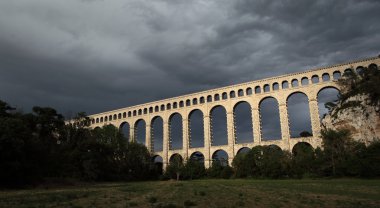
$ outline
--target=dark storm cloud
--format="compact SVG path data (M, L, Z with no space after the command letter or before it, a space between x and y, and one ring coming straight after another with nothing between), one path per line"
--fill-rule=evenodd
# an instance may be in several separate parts
M205 1L147 1L137 0L123 1L69 0L65 1L43 0L14 0L0 2L0 98L27 111L34 105L51 106L58 109L61 113L84 111L95 113L186 93L292 72L305 70L310 67L322 66L365 57L378 55L380 38L380 1L254 1L250 0L230 1L225 0Z

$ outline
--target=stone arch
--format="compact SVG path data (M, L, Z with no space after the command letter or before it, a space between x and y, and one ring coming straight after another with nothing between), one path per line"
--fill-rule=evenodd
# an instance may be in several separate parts
M162 104L160 108L161 111L164 111L165 109L165 104Z
M249 86L246 90L246 95L252 95L252 88L250 87Z
M291 82L292 87L298 87L299 86L298 81L297 79L293 79Z
M200 97L200 104L201 104L205 103L205 99L202 95L202 97Z
M149 107L149 113L153 113L153 107Z
M135 109L133 112L133 116L136 116L137 115L137 111Z
M282 89L286 89L290 87L289 86L288 80L287 82L286 80L282 82Z
M171 155L169 161L169 163L178 162L182 163L183 162L183 158L179 153L175 153Z
M225 92L223 92L222 95L222 99L224 100L228 99L227 93Z
M162 174L163 172L163 158L159 155L155 155L152 157L152 161L154 165L155 169L158 174Z
M227 152L225 150L219 149L217 150L212 154L212 158L213 162L218 162L223 166L228 166L228 157L229 157Z
M333 86L328 86L319 90L317 94L318 108L320 120L322 120L328 112L329 112L327 107L329 103L336 104L339 98L340 90Z
M99 131L101 128L98 126L94 128L94 131Z
M107 122L108 120L108 116L105 116L104 118L104 122Z
M147 114L148 113L148 109L146 108L144 108L143 111L144 114Z
M204 122L203 118L204 116L202 111L198 109L193 109L189 114L188 118L189 146L190 148L197 147L204 147Z
M171 104L169 102L166 107L167 110L170 110L171 108Z
M230 91L230 98L235 98L236 96L235 91Z
M337 80L341 78L341 72L339 71L334 71L333 74L333 80Z
M235 136L235 143L244 143L253 142L253 131L252 116L251 107L249 103L245 101L241 101L241 102L236 103L233 108Z
M115 113L113 116L113 120L117 120L117 115Z
M212 97L213 96L209 95L207 97L207 102L212 102Z
M123 118L126 118L127 117L127 113L125 111L123 114Z
M227 145L228 143L227 128L227 114L226 110L223 106L219 105L213 107L210 111L210 126L211 144L212 146L223 145Z
M319 83L319 76L317 75L313 75L311 79L311 82L314 84Z
M309 83L309 79L307 77L303 77L301 80L301 85L304 86L308 85Z
M174 110L175 109L179 106L178 105L177 102L174 102L172 106Z
M191 160L204 164L205 160L204 154L198 151L194 152L190 155L190 160Z
M220 99L220 98L219 94L215 94L214 97L214 101L219 101Z
M155 163L160 162L158 163L163 163L163 158L159 155L155 155L153 156L152 157L152 161Z
M261 87L260 86L256 86L255 89L255 94L260 94L261 92Z
M304 152L305 151L309 152L309 151L313 153L314 151L314 149L310 143L306 142L298 142L293 146L292 150L292 154L296 156L300 153L300 151Z
M100 120L100 122L103 122L103 117L101 117Z
M312 129L310 112L309 105L308 97L305 93L301 92L294 92L287 97L287 103L288 117L290 136L292 138L304 137L313 135L312 134Z
M181 108L184 107L184 101L181 100L179 103L179 107Z
M356 73L361 76L363 75L364 71L364 67L362 66L358 66L356 69Z
M96 123L99 123L99 118L96 118Z
M279 105L277 99L273 97L265 97L260 101L259 106L260 119L261 129L261 136L262 140L268 140L281 139L281 127L280 122Z
M239 154L244 154L248 153L251 149L247 147L243 147L239 149L236 154L238 155Z
M186 102L186 106L190 106L191 104L191 103L190 99L187 99Z
M122 122L119 127L119 130L127 140L128 141L130 141L130 124L127 122Z
M343 76L351 76L353 72L351 68L348 68L344 70Z
M377 65L373 63L371 63L368 67L369 69L373 69L371 68L376 69L378 70L379 69Z
M139 109L138 111L138 115L142 115L142 109Z
M192 103L193 105L197 105L198 103L198 102L197 98L193 98Z
M272 87L273 91L279 90L279 84L276 82L272 84Z
M145 144L146 136L146 123L144 119L140 119L136 121L134 127L134 134L135 136L134 140L139 143L144 144Z
M108 118L109 121L112 121L112 115L109 115Z
M322 78L323 82L330 81L330 75L328 73L324 73L323 75L322 73Z
M158 152L163 150L163 130L164 132L163 125L163 118L159 116L155 116L151 121L151 146L153 147L151 147L154 152Z
M132 112L130 110L128 113L128 117L131 117L132 116Z
M266 92L270 92L270 88L269 84L265 84L263 87L263 91Z
M118 115L118 119L121 119L122 118L122 114L120 112Z
M239 89L238 92L238 97L240 97L244 96L244 91L241 89Z
M169 149L182 149L183 145L183 132L182 119L182 115L178 113L174 113L170 115L169 120Z
M282 148L279 146L275 144L271 144L267 146L269 147L268 148L276 149L277 150L282 151Z
M159 112L159 106L155 106L155 112Z

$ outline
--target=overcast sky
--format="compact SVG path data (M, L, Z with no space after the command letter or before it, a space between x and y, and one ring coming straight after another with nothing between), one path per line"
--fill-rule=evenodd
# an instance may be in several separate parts
M53 107L63 114L85 111L90 114L174 96L277 75L373 56L380 54L380 1L376 0L371 1L343 0L339 1L325 0L274 1L264 0L207 0L201 1L155 0L3 0L0 3L0 99L29 112L33 105Z

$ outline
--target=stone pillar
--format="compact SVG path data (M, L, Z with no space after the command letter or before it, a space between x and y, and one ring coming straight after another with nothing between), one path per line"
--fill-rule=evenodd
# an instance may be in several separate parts
M290 150L290 137L289 128L288 117L288 113L287 108L286 101L284 101L279 103L280 124L281 126L282 141L284 145L284 149L282 150Z
M312 133L314 138L320 138L321 134L320 135L321 128L319 114L318 102L316 98L313 98L309 99L309 106L310 114L312 129Z
M163 149L162 153L163 161L163 166L164 172L166 169L167 164L168 166L168 160L169 142L169 126L168 121L163 120Z
M227 125L228 143L228 149L227 151L228 155L229 165L231 165L235 154L234 150L235 138L234 118L233 111L229 109L227 113Z
M209 168L211 166L210 149L211 144L210 129L210 119L209 115L205 115L203 118L204 132L204 147L205 151L204 152L205 164L205 168Z
M261 131L260 116L259 109L256 107L255 107L251 109L252 113L252 122L253 128L252 126L253 131L254 143L258 145L261 145Z
M182 135L183 143L183 156L184 162L186 162L188 158L189 139L188 130L188 119L186 116L182 121L182 129L183 137Z
M152 138L151 135L152 137L151 132L151 126L148 124L146 124L146 134L145 143L147 148L150 153L152 153L153 152L151 138Z
M136 142L135 133L136 129L135 128L135 123L133 122L131 122L130 130L129 134L130 132L130 141L132 142Z

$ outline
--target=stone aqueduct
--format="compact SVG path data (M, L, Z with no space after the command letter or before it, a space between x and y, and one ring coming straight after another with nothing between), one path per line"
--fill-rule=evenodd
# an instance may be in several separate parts
M320 130L321 130L317 96L322 89L330 87L338 89L336 80L348 70L356 72L362 67L367 67L372 64L379 66L380 62L380 56L363 60L321 68L254 81L209 90L152 102L101 113L88 116L91 118L91 128L94 128L110 124L119 127L127 123L131 128L129 138L135 139L136 125L140 120L144 120L146 124L146 133L145 144L154 156L162 156L164 168L167 165L171 156L178 154L185 159L190 157L193 153L198 152L203 153L204 159L205 167L209 167L211 163L213 154L219 150L224 150L228 155L228 161L231 165L233 158L241 148L246 147L251 148L258 145L276 145L284 150L292 150L295 144L302 142L306 142L315 148L321 145ZM313 136L307 137L291 138L289 130L289 125L287 103L287 98L292 94L299 92L307 95ZM260 102L269 97L275 98L278 103L281 132L281 138L274 140L263 140L261 131ZM245 143L236 143L234 119L234 106L242 102L247 102L251 108L252 128L253 142ZM211 132L211 110L217 106L222 106L226 109L227 125L227 132L228 144L216 146L212 145L213 136ZM189 137L189 115L195 110L200 110L203 114L203 120L204 142L203 147L190 147L191 140ZM182 117L182 134L182 149L175 149L171 148L170 128L170 117L175 114L180 114ZM163 121L163 144L162 151L155 152L152 143L152 122L156 117L161 117Z

